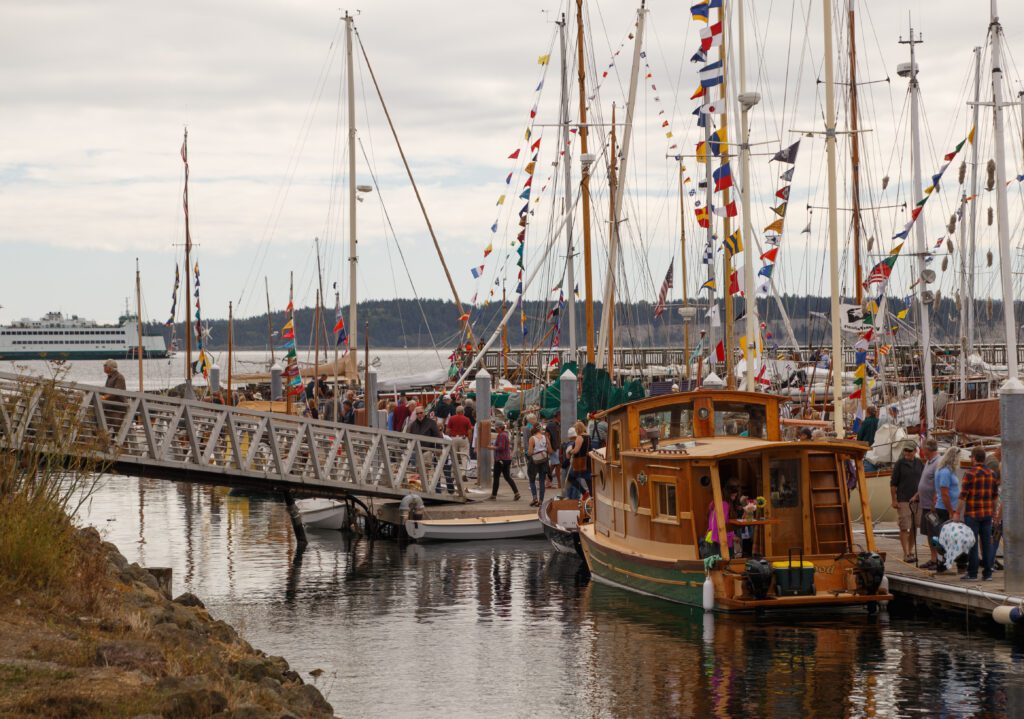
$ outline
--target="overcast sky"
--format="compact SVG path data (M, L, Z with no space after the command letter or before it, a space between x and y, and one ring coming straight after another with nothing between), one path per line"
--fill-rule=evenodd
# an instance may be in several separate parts
M133 292L135 257L141 261L146 318L166 320L174 271L183 243L181 133L189 126L192 232L201 269L204 314L221 318L240 297L242 316L262 311L264 275L277 308L287 301L288 270L294 270L299 303L312 302L313 237L320 236L327 286L347 275L344 253L344 108L341 97L343 46L337 3L209 0L171 3L35 0L0 5L0 322L56 310L112 321ZM561 4L557 0L457 3L379 0L363 5L356 21L463 299L486 296L517 229L512 216L520 201L496 208L508 171L516 172L509 195L522 190L521 167L506 158L521 142L543 69L536 58L551 51ZM926 42L918 48L925 122L922 167L925 181L968 128L966 97L972 46L985 44L987 3L893 0L860 10L858 73L874 83L861 89L867 204L905 204L910 172L904 80L896 77L894 65L905 60L908 12ZM660 122L667 117L680 152L691 153L699 131L692 116L697 25L689 19L688 2L651 0L645 47L650 74L639 97L628 185L625 290L632 299L653 299L670 260L679 261L676 168ZM371 185L371 166L381 186L359 204L361 298L451 296L362 64L355 83L359 107L358 182ZM756 1L748 25L748 83L764 97L751 116L755 152L770 153L797 138L790 130L821 129L821 2ZM821 141L806 139L798 161L777 280L788 291L828 292L823 282L824 212L806 209L825 202ZM608 123L612 102L624 103L636 7L623 0L588 0L593 84L622 47L596 99L594 117ZM545 80L534 137L545 136L533 192L552 174L557 118L559 74L556 42ZM752 159L755 229L765 226L781 167L760 153ZM939 237L955 200L958 158L926 213L929 243ZM880 209L865 233L876 235L875 253L889 251L891 234L906 221L904 208ZM555 196L552 182L538 204L527 256L542 246ZM1024 6L1004 1L1002 11L1010 56L1021 46ZM600 260L608 207L602 178L597 178L594 208ZM1019 107L1010 124L1008 174L1021 173ZM479 285L470 274L492 237L496 246ZM979 134L983 165L992 150L989 116ZM413 280L408 279L383 215L386 209ZM979 286L990 287L995 274L980 259ZM1020 190L1011 184L1011 217L1020 218ZM693 242L690 273L693 295L700 248ZM846 53L845 27L837 26L836 50ZM1016 67L1010 63L1011 95L1020 89ZM841 192L846 197L848 173L843 163ZM591 146L601 146L603 132L595 129ZM696 233L689 204L686 231ZM982 248L995 241L986 226ZM688 160L687 175L702 175ZM849 161L844 139L839 161ZM951 271L942 289L955 287ZM811 221L812 234L798 234Z

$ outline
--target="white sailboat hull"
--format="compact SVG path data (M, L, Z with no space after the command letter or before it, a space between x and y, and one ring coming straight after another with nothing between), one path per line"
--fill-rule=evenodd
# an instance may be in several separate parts
M492 517L482 517L439 520L407 520L405 524L406 531L411 538L422 541L466 541L544 537L543 527L536 513Z
M296 506L299 511L301 523L306 527L318 529L341 530L348 524L348 512L345 504L336 500L315 498L296 500Z

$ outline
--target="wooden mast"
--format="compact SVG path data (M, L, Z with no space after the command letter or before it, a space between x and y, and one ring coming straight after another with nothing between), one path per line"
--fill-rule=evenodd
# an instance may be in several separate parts
M192 334L193 328L191 320L191 284L190 279L192 270L190 261L191 247L191 241L188 202L188 191L189 169L187 155L187 140L188 134L186 126L184 133L184 137L181 154L185 170L183 200L185 227L185 315L185 398L194 399L195 395L192 383Z
M838 437L844 437L844 421L842 405L842 340L841 336L839 290L839 247L838 236L835 117L832 18L832 0L823 0L825 99L825 128L828 190L829 265L831 292L832 387L834 428Z
M734 322L733 318L734 304L730 284L733 264L730 252L723 252L723 285L725 318L723 344L725 355L727 388L736 389L734 371L733 340ZM728 139L728 121L727 102L728 74L726 70L726 24L724 14L719 8L720 20L723 24L722 43L719 49L719 57L722 64L722 75L721 92L723 100L723 110L721 114L720 131L723 138ZM729 155L727 142L720 142L720 168L729 162ZM731 222L727 212L723 219L723 239L728 238L731 232ZM727 186L722 192L722 208L728 208L731 196L730 190ZM745 287L745 293L748 300L755 291L754 287ZM742 238L746 242L750 242L753 238ZM708 177L708 184L713 182L712 177ZM711 220L711 207L707 219ZM711 147L705 147L706 152L710 152Z
M612 109L609 174L609 216L610 220L609 237L614 236L617 231L616 198L618 180L617 173L616 120L616 107L613 102ZM612 281L610 289L607 293L607 301L603 309L603 314L607 313L608 340L607 345L608 350L607 369L611 383L615 385L614 374L614 319L615 303L614 282ZM614 275L616 268L610 264L608 270L609 274Z
M356 142L354 76L353 65L353 17L346 12L345 16L346 30L346 67L347 89L348 149L349 259L349 337L351 343L355 343L357 335L357 264L358 260L357 241L357 225L356 218L357 198L355 151Z
M680 159L678 172L679 188L681 258L681 276L683 315L683 360L684 366L683 377L688 380L690 375L689 356L689 327L690 319L687 313L689 308L688 293L685 222L685 212L684 167Z
M317 408L319 404L317 395L320 363L319 362L319 331L321 319L320 315L321 309L321 297L319 288L316 293L316 303L314 315L314 373L313 380L314 384L313 399L313 406Z
M226 397L228 406L233 406L232 389L233 346L233 304L229 300L228 325L228 348L227 371L227 388Z
M863 301L863 283L860 235L861 231L859 173L860 169L859 146L859 121L856 70L855 16L853 0L852 0L848 13L849 51L849 90L850 110L851 156L852 224L855 271L855 295L857 304L861 305ZM861 393L866 402L866 391Z
M294 326L294 314L293 295L294 279L293 272L290 272L289 287L290 285L289 298L289 309L288 318L291 322L293 335L297 336L297 332ZM290 385L286 380L285 385L286 407L286 414L292 414L293 407L292 390ZM291 378L291 374L286 366L285 376L289 381Z
M137 351L138 359L139 391L143 392L143 360L144 354L143 339L142 316L141 287L139 264L138 258L136 258L136 280L137 318Z
M368 319L364 321L364 341L365 345L364 360L364 384L363 388L364 402L364 416L365 426L372 426L371 419L371 412L376 411L376 408L370 405L371 399L369 392L370 359L369 350L370 346L369 339L369 324Z
M591 251L590 200L589 190L590 162L581 161L581 191L583 234L584 280L586 297L585 312L587 363L595 363L594 333L592 258ZM577 12L577 40L579 100L579 130L581 153L581 159L588 154L587 103L585 75L583 8L583 0L576 0Z
M502 345L501 351L502 367L502 378L508 379L508 348L507 323L502 323L502 335L501 339ZM504 316L506 301L506 289L503 283L502 288L502 313Z

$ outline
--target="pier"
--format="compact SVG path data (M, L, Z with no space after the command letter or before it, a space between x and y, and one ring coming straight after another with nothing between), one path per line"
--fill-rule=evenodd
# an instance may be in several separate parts
M399 500L411 493L421 494L427 502L465 503L464 474L455 457L451 441L190 400L0 373L0 449L15 451L28 443L45 442L70 458L90 457L113 471L135 476L204 483L258 491L333 498L366 497ZM59 414L47 409L47 403L56 399L63 406Z

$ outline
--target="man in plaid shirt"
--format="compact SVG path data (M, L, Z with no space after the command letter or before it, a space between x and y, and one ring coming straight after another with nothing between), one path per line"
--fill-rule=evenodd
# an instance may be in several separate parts
M961 485L958 510L951 515L951 520L958 521L961 517L974 534L975 542L969 553L968 572L960 578L965 581L976 580L979 562L979 542L980 546L984 581L991 581L994 561L994 548L992 542L992 526L998 498L999 481L991 470L985 466L986 454L983 448L975 448L972 452L973 467L965 473Z

